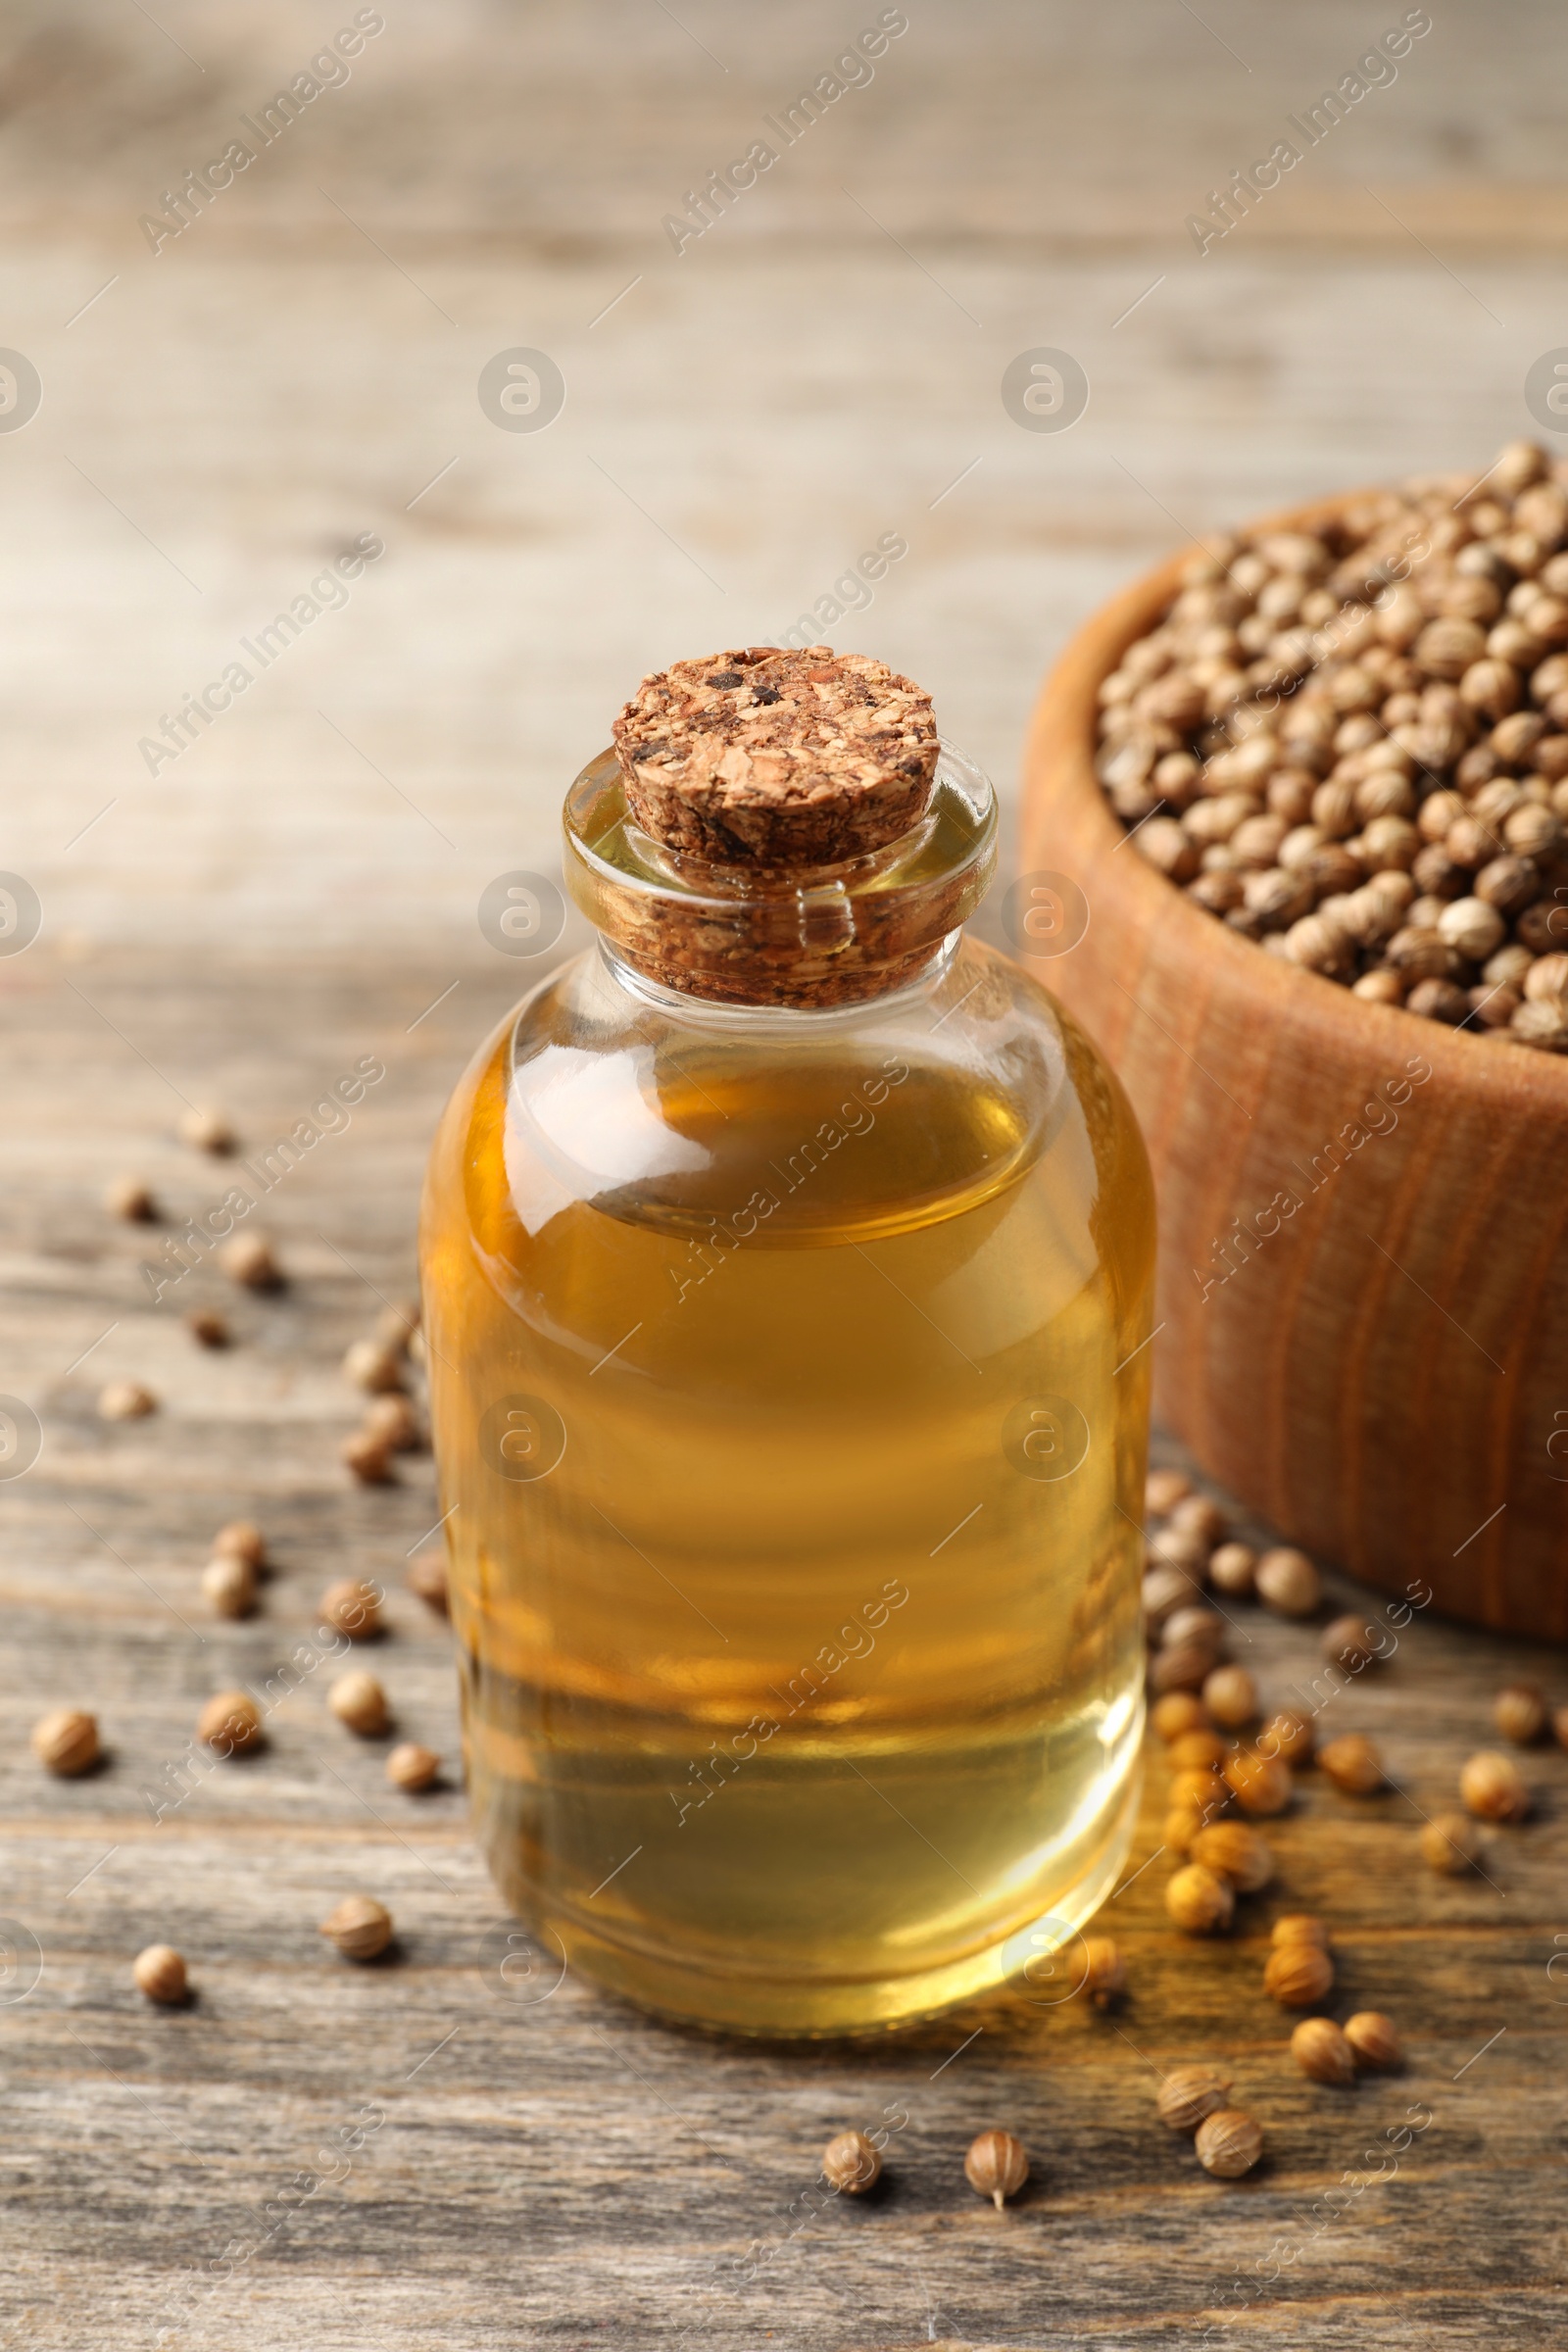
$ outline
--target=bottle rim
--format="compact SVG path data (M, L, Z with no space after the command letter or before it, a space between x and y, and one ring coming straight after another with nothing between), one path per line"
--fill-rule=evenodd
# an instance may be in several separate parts
M874 852L831 865L776 868L714 865L670 850L640 831L626 808L618 760L610 748L585 764L566 796L563 815L564 875L571 897L620 959L645 978L679 994L734 1004L810 1007L864 1001L910 982L977 907L996 871L998 824L997 795L983 770L956 746L942 739L929 809L910 831Z

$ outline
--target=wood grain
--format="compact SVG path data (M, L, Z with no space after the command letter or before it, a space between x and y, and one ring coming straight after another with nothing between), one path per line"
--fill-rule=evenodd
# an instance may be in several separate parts
M1568 1194L1555 1177L1568 1151L1568 1064L1357 1000L1346 989L1263 954L1195 907L1129 846L1093 771L1096 690L1124 648L1170 600L1180 557L1118 595L1068 646L1041 700L1031 739L1022 861L1063 872L1083 890L1091 914L1082 942L1037 968L1108 1049L1144 1125L1153 1159L1161 1228L1155 1407L1215 1476L1292 1536L1392 1592L1424 1575L1446 1612L1561 1641L1568 1631L1568 1463L1558 1432L1568 1426Z
M14 1975L1 2001L8 2260L0 2274L0 2340L74 2352L148 2346L186 2270L202 2276L177 2342L321 2350L704 2343L736 2352L769 2341L823 2352L945 2341L1014 2346L1264 2343L1297 2347L1546 2345L1556 2326L1568 1988L1549 1978L1568 1856L1568 1760L1554 1749L1524 1759L1543 1796L1539 1820L1497 1837L1487 1880L1434 1878L1415 1853L1422 1816L1447 1804L1466 1749L1488 1739L1489 1696L1505 1677L1543 1668L1539 1650L1443 1625L1419 1611L1391 1665L1331 1700L1325 1724L1373 1731L1398 1791L1356 1802L1303 1775L1298 1808L1267 1832L1281 1858L1278 1889L1244 1906L1238 1934L1210 1946L1179 1938L1163 1922L1163 1762L1152 1758L1129 1885L1103 1916L1126 1951L1132 1990L1124 2009L1005 1998L868 2045L785 2050L669 2032L548 1968L509 1984L507 1931L451 1786L411 1800L380 1777L382 1743L355 1741L328 1715L315 1675L270 1720L270 1744L255 1760L221 1766L156 1823L142 1791L183 1748L206 1692L223 1682L260 1684L317 1624L316 1602L330 1577L357 1572L388 1586L392 1631L368 1659L391 1692L402 1728L454 1755L453 1680L445 1632L398 1584L435 1511L422 1459L386 1493L354 1491L334 1458L357 1400L337 1374L342 1347L409 1285L417 1182L440 1098L516 984L515 967L210 964L198 993L179 957L62 961L41 948L0 969L12 1040L1 1243L8 1387L38 1407L46 1448L31 1473L3 1488L6 1673L0 1687L4 1910L36 1939L43 1973L24 1998ZM388 1067L344 1133L275 1189L266 1218L292 1279L271 1300L234 1298L215 1275L190 1277L231 1309L238 1345L210 1357L153 1307L134 1268L150 1239L106 1219L101 1184L139 1168L171 1209L192 1209L222 1184L222 1169L171 1140L181 1092L228 1104L248 1148L281 1132L330 1074L377 1054ZM1411 2046L1407 2075L1338 2094L1306 2083L1286 2051L1290 2021L1259 1990L1267 1923L1278 1909L1320 1907L1334 1921L1342 2013L1387 2008ZM1213 2054L1234 2064L1238 2092L1265 2124L1267 2166L1235 2188L1208 2180L1152 2115L1157 2069ZM215 1625L196 1591L206 1542L219 1520L246 1509L272 1538L277 1563L259 1616ZM44 1704L74 1700L99 1713L106 1766L84 1782L48 1780L31 1761L25 1734ZM827 2136L892 2110L885 2187L863 2205L822 2198L816 2161ZM1236 1609L1235 1646L1267 1698L1310 1684L1316 1638L1250 1608ZM981 2128L1016 2130L1031 2148L1035 2175L1026 2196L999 2217L960 2179L967 2138ZM376 1893L394 1911L398 1946L367 1970L335 1957L316 1924L345 1891ZM133 1953L166 1937L187 1953L197 1998L186 2012L154 2012L131 1988ZM277 2229L279 2195L365 2108L385 2116ZM98 1381L142 1376L164 1399L138 1424L105 1428L91 1411ZM1397 2173L1360 2190L1366 2149L1420 2101L1435 2121L1399 2156ZM1312 2211L1332 2186L1347 2201L1335 2221Z

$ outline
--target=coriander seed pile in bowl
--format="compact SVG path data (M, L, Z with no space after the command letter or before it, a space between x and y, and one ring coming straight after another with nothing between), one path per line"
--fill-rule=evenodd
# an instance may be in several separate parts
M1209 914L1270 953L1372 999L1496 1042L1568 1054L1568 465L1525 441L1510 443L1483 475L1419 476L1399 488L1351 496L1313 528L1249 530L1210 544L1185 565L1174 603L1101 683L1097 773L1141 854Z

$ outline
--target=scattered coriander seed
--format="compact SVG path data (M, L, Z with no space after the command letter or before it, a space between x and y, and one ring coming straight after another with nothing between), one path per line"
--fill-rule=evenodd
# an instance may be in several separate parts
M1144 1575L1142 1591L1143 1607L1146 1623L1151 1632L1157 1631L1177 1608L1196 1601L1200 1591L1185 1571L1163 1563L1156 1563Z
M361 1435L377 1445L396 1452L415 1451L420 1446L422 1434L417 1414L411 1400L402 1394L392 1393L376 1396L368 1406L361 1424Z
M1251 1547L1239 1542L1228 1542L1218 1545L1207 1562L1209 1581L1216 1590L1232 1597L1248 1597L1253 1593L1257 1555Z
M1447 1812L1435 1817L1423 1825L1419 1835L1419 1845L1422 1856L1430 1868L1444 1876L1461 1878L1477 1868L1487 1847L1487 1839L1478 1823L1465 1814Z
M1307 2008L1324 1998L1332 1988L1336 1972L1331 1956L1317 1944L1303 1940L1285 1943L1272 1950L1264 1969L1264 1990L1275 2000L1287 2008Z
M189 1148L220 1156L233 1153L236 1140L229 1122L221 1111L213 1106L190 1106L180 1117L177 1124L178 1140Z
M230 1555L241 1559L258 1570L266 1564L266 1544L262 1532L254 1522L239 1520L221 1526L211 1543L214 1555Z
M361 1485L388 1485L394 1481L390 1447L383 1439L361 1429L344 1441L340 1449L342 1461Z
M1222 1650L1227 1629L1225 1621L1215 1610L1200 1602L1180 1606L1167 1618L1161 1631L1161 1645L1168 1648L1204 1647L1217 1657Z
M1328 1779L1345 1793L1370 1794L1387 1785L1387 1776L1376 1744L1364 1735L1350 1734L1331 1741L1318 1751L1316 1762Z
M1160 1566L1177 1569L1186 1575L1192 1584L1200 1587L1211 1547L1205 1539L1194 1531L1172 1525L1146 1539L1147 1563L1150 1568Z
M1000 2212L1006 2200L1016 2194L1029 2178L1029 2160L1023 2144L1011 2133L995 2130L982 2132L973 2140L964 2158L964 2174L971 2187L982 2197L990 2197Z
M260 1709L247 1691L235 1690L218 1693L203 1706L197 1722L197 1737L224 1757L251 1752L262 1743L264 1736Z
M1282 1709L1269 1719L1257 1739L1256 1744L1259 1755L1276 1758L1294 1769L1311 1761L1314 1752L1316 1733L1312 1718L1298 1710Z
M445 1617L449 1614L449 1602L446 1558L440 1550L428 1550L416 1554L406 1572L405 1582L420 1600L435 1613Z
M1321 1602L1321 1581L1313 1563L1303 1552L1293 1547L1278 1547L1263 1554L1254 1567L1254 1586L1259 1598L1279 1614L1299 1620L1313 1614Z
M1300 2071L1314 2081L1335 2085L1349 2085L1355 2079L1355 2055L1347 2034L1333 2021L1324 2017L1302 2019L1291 2034L1291 2051Z
M1230 1744L1220 1733L1212 1729L1202 1728L1185 1732L1170 1743L1169 1760L1175 1772L1210 1772L1221 1767L1230 1751Z
M1192 1482L1184 1473L1173 1469L1153 1469L1149 1472L1146 1482L1146 1513L1150 1518L1160 1519L1166 1517L1180 1501L1192 1493Z
M1322 1639L1322 1653L1329 1662L1340 1666L1349 1674L1359 1673L1372 1664L1379 1653L1377 1633L1364 1616L1352 1612L1336 1618L1325 1630Z
M1101 2009L1111 2007L1126 1988L1126 1969L1122 1954L1112 1938L1104 1936L1091 1936L1084 1939L1083 1947L1085 1974L1081 1989L1087 1993L1092 2005Z
M1258 1712L1257 1691L1252 1676L1240 1665L1223 1665L1216 1668L1206 1679L1201 1688L1203 1702L1216 1723L1229 1729L1239 1729L1255 1720Z
M821 2171L829 2185L841 2193L855 2195L866 2193L876 2182L882 2171L882 2154L862 2132L853 2130L838 2133L824 2148L821 2160Z
M1232 2078L1204 2065L1191 2065L1174 2069L1162 2079L1155 2100L1159 2119L1175 2132L1193 2132L1210 2115L1224 2108L1232 2086Z
M1195 1692L1173 1691L1159 1697L1151 1713L1155 1733L1170 1745L1190 1732L1208 1728L1208 1716L1201 1700Z
M1198 1691L1213 1669L1215 1652L1209 1643L1161 1647L1149 1663L1149 1682L1152 1690L1160 1695L1173 1690Z
M1184 1933L1196 1935L1217 1934L1230 1926L1234 1912L1234 1891L1230 1883L1200 1862L1190 1863L1175 1873L1165 1887L1165 1908L1174 1925Z
M385 1775L391 1784L408 1793L422 1792L434 1784L440 1769L440 1758L434 1751L417 1742L402 1742L392 1749L386 1758Z
M220 1617L238 1620L249 1616L255 1609L257 1597L256 1572L249 1562L232 1554L220 1554L210 1562L203 1572L201 1583L203 1595Z
M1228 1531L1228 1522L1225 1513L1210 1498L1194 1493L1176 1502L1169 1515L1171 1530L1197 1537L1209 1551L1224 1539Z
M1280 1915L1271 1928L1271 1945L1276 1948L1302 1942L1311 1943L1327 1951L1330 1940L1329 1931L1321 1918L1310 1914L1292 1913Z
M1284 1812L1290 1806L1294 1792L1294 1785L1289 1767L1277 1758L1272 1758L1253 1752L1243 1751L1231 1756L1224 1769L1225 1780L1243 1810L1250 1814L1266 1817Z
M1558 1745L1568 1748L1568 1707L1557 1707L1552 1714L1552 1726L1553 1736Z
M372 1960L385 1951L393 1936L393 1922L390 1914L380 1903L367 1896L352 1895L343 1899L320 1925L319 1933L330 1939L344 1957L361 1962Z
M1266 1839L1255 1830L1240 1822L1217 1822L1202 1828L1191 1841L1192 1860L1227 1881L1241 1893L1254 1893L1269 1884L1274 1874L1274 1855Z
M51 1772L60 1777L77 1777L91 1768L100 1754L97 1719L88 1712L72 1708L57 1708L45 1714L34 1726L29 1739L35 1756Z
M133 1963L132 1976L137 1988L149 1999L161 2005L175 2006L185 2001L188 1989L186 1965L180 1953L169 1944L154 1944L145 1948Z
M140 1180L122 1176L109 1186L104 1197L104 1206L111 1214L130 1222L146 1223L158 1221L159 1209L151 1190Z
M1209 1768L1180 1770L1172 1780L1171 1804L1196 1808L1204 1819L1212 1818L1227 1807L1230 1792L1221 1773Z
M408 1341L406 1351L411 1361L422 1367L426 1360L426 1345L422 1329L414 1330Z
M421 1327L421 1309L419 1301L406 1299L387 1304L377 1317L373 1335L375 1342L383 1348L399 1353L406 1353L412 1340Z
M238 1285L258 1292L269 1291L281 1287L283 1278L269 1241L260 1233L242 1233L234 1236L218 1251L218 1263L221 1271Z
M1494 1702L1494 1720L1499 1733L1516 1744L1523 1746L1535 1744L1544 1734L1549 1719L1545 1698L1538 1686L1526 1683L1508 1685L1498 1691Z
M118 1380L107 1383L99 1393L97 1407L99 1417L107 1421L121 1421L144 1418L157 1410L158 1400L151 1391L141 1384L130 1380Z
M1186 1856L1198 1832L1206 1825L1208 1816L1203 1808L1184 1800L1171 1806L1162 1823L1160 1841L1165 1850L1174 1856Z
M1391 2020L1382 2013L1369 2011L1355 2014L1345 2023L1344 2034L1358 2064L1370 2070L1387 2072L1396 2070L1402 2064L1403 2052L1398 2034Z
M226 1320L221 1314L212 1310L194 1310L185 1317L186 1328L198 1345L215 1349L224 1348L230 1344L231 1334Z
M342 1366L345 1377L356 1386L371 1394L380 1394L395 1391L401 1387L403 1375L400 1354L375 1341L363 1339L353 1342L346 1351Z
M382 1595L379 1587L365 1580L343 1579L331 1584L323 1593L319 1606L324 1621L335 1630L354 1640L371 1639L381 1632L380 1610Z
M1518 1769L1510 1757L1497 1751L1478 1751L1467 1760L1459 1775L1459 1794L1468 1811L1480 1818L1504 1822L1520 1821L1530 1812L1531 1794Z
M351 1670L333 1680L328 1691L328 1705L335 1717L354 1733L367 1738L378 1737L388 1729L390 1713L385 1692L377 1678L363 1670Z
M1198 2128L1195 2144L1200 2162L1209 2174L1222 2179L1238 2179L1254 2168L1263 2151L1263 2134L1254 2120L1239 2109L1221 2109L1207 2116Z

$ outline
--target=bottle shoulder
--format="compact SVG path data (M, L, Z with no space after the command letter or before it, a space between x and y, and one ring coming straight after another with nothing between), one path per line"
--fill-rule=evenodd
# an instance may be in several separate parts
M763 1018L643 996L594 949L543 982L488 1043L453 1103L445 1151L462 1158L475 1226L492 1224L503 1203L530 1234L573 1204L678 1234L700 1233L732 1216L765 1216L772 1245L805 1247L911 1229L1000 1194L1052 1153L1070 1165L1069 1190L1093 1195L1105 1162L1127 1157L1118 1130L1132 1118L1100 1054L1030 975L984 944L962 940L930 984L827 1014Z

